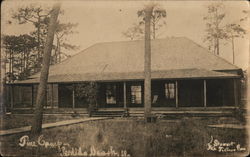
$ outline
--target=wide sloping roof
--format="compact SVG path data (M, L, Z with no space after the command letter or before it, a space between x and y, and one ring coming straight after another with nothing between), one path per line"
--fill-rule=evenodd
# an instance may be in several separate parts
M107 76L111 79L116 80L118 75L122 79L127 74L131 75L131 79L135 79L143 72L144 66L144 40L139 40L137 41L111 42L99 43L94 45L56 65L50 66L49 76L49 80L55 80L52 82L62 82L62 80L69 81L76 81L80 79L84 81L91 76L91 80L101 77ZM218 56L212 54L202 47L185 37L168 37L170 38L151 40L151 67L152 71L170 71L172 72L160 77L166 77L171 78L176 77L174 71L178 70L183 72L184 69L201 69L206 70L207 77L209 77L213 70L234 70L241 69ZM35 74L29 78L38 78L40 74ZM185 77L184 73L177 77ZM196 77L192 71L194 77ZM65 78L73 77L69 79Z
M131 72L129 73L93 73L77 74L55 75L49 77L48 82L51 83L73 82L90 81L108 81L135 80L140 80L144 79L144 73L142 72ZM220 78L237 78L241 77L239 75L222 72L219 72L202 69L179 69L177 70L155 71L151 71L151 78L154 79L202 79L207 78L205 79ZM38 83L39 82L39 78L35 78L31 79L19 81L20 84L34 83Z

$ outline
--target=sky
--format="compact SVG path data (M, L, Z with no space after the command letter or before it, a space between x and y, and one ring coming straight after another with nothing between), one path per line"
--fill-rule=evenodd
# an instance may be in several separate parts
M93 1L67 0L69 1L63 0L61 9L64 10L64 14L59 16L60 21L65 22L78 23L78 25L75 29L76 33L68 37L68 42L80 46L79 50L73 52L69 52L71 55L77 53L96 43L102 42L119 41L125 41L130 39L123 36L122 32L126 31L129 27L138 22L137 11L143 8L149 1L99 1L97 0ZM213 2L209 1L177 1L159 1L155 2L167 11L166 26L161 29L159 38L172 37L187 37L203 47L208 47L203 41L206 27L203 18L207 13L207 5ZM31 32L35 28L30 24L19 25L18 23L11 19L11 13L19 8L17 7L26 6L32 4L39 4L46 7L50 7L54 2L53 1L9 0L2 3L1 8L1 34L17 35ZM244 22L239 22L239 19L245 16L242 12L242 10L249 10L249 3L246 1L222 1L225 7L224 9L226 16L223 24L230 23L240 23L244 28L249 30L249 20ZM249 55L249 36L247 35L243 38L239 38L235 40L235 51L236 55L235 64L241 68L246 69L248 65ZM232 54L231 43L223 42L221 46L221 56L230 62L232 62ZM10 19L13 24L7 24Z

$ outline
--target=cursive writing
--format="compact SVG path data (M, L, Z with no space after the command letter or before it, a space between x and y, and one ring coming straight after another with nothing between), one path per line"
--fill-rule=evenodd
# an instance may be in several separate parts
M24 147L39 147L37 146L48 148L58 148L62 146L63 145L68 145L70 144L66 144L59 141L53 142L47 141L45 140L43 135L40 135L37 140L33 141L31 141L28 135L26 135L22 136L19 140L19 146Z
M22 147L41 147L53 149L57 149L60 154L60 156L72 156L99 157L106 157L104 156L111 157L130 157L126 150L117 151L113 149L113 148L111 145L107 151L102 150L98 150L93 146L90 147L90 150L84 150L80 147L71 147L68 143L64 143L60 141L53 142L45 140L43 135L41 135L36 139L38 140L31 140L28 135L23 135L19 140L19 146Z
M207 150L211 151L224 152L229 152L244 151L247 149L242 147L241 146L241 145L235 142L222 143L218 141L220 140L218 140L213 138L213 136L211 136L211 140L210 141L207 145Z
M91 146L90 151L83 151L81 147L75 148L71 148L61 147L60 156L75 156L92 157L123 157L130 157L130 156L125 149L119 152L115 151L111 145L108 151L98 150L93 146Z

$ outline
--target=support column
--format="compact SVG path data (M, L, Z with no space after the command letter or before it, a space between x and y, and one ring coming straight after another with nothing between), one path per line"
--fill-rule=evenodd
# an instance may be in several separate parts
M206 80L203 81L204 85L204 106L206 109L207 105L207 95L206 92L207 94L207 89L205 88L207 88L206 84Z
M238 104L238 95L237 84L237 80L235 79L233 80L234 86L234 104L237 108Z
M124 105L125 110L127 107L127 103L126 90L126 82L124 82L123 85L123 91L124 95L123 93Z
M72 96L72 107L74 110L75 106L75 91L74 84L71 86L73 87Z
M175 90L176 104L176 108L178 108L178 83L179 82L175 81Z
M54 89L53 91L54 87L54 84L52 82L51 87L51 100L52 98L51 103L51 108L54 108Z

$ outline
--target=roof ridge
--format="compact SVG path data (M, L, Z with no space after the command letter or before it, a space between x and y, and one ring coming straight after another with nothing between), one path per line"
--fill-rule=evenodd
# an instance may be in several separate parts
M106 44L117 43L121 43L136 42L142 42L145 40L143 39L138 39L136 40L128 40L114 41L110 41L98 42L95 44ZM178 37L172 36L166 36L168 37L153 39L151 39L151 41L164 40L174 38L187 38L183 36Z

